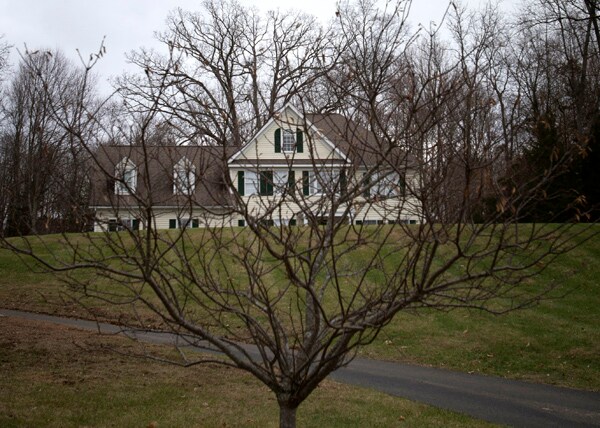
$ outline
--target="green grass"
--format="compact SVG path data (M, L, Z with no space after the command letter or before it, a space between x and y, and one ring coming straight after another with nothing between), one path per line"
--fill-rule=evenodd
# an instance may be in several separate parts
M600 259L600 239L595 239L562 256L533 280L536 284L554 282L560 286L545 300L533 307L501 315L495 315L479 311L462 309L448 312L425 309L418 312L400 313L382 332L372 345L361 351L364 356L450 368L468 372L475 372L592 390L600 390L600 300L600 270L597 263Z
M466 309L444 312L428 309L399 313L369 346L362 349L359 354L368 357L450 368L470 372L483 373L592 390L600 390L600 289L596 278L600 277L597 263L600 258L600 239L595 237L573 251L561 257L538 276L526 282L530 289L539 289L551 283L559 285L551 296L534 307L500 316ZM6 307L88 317L89 313L69 298L69 290L54 277L33 272L11 253L0 250L0 301ZM93 315L110 320L124 316L124 308L86 299L86 305ZM111 286L107 280L87 278L98 286ZM154 322L151 314L141 311L141 316L148 322ZM61 247L53 242L49 249L60 254ZM269 273L276 280L282 278L280 271ZM352 261L359 264L360 254L354 253ZM232 275L237 272L235 265L231 270Z
M83 427L147 427L276 427L278 419L278 409L273 394L249 375L236 369L210 364L185 368L123 356L118 353L135 352L134 344L124 338L102 336L65 327L13 318L2 318L0 333L0 427ZM298 409L298 425L308 427L387 427L400 425L410 427L482 427L491 425L466 416L397 398L373 391L326 381ZM153 345L151 351L167 357L172 350Z

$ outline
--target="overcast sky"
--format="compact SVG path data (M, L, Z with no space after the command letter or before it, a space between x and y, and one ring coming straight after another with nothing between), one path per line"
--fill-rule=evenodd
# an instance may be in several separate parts
M200 0L0 0L0 34L4 34L4 40L23 52L25 43L30 49L45 48L59 48L70 58L77 59L76 48L86 57L97 50L104 36L107 53L95 69L103 83L111 76L118 75L127 68L125 53L142 46L149 47L158 47L154 37L155 31L164 29L165 19L170 11L178 7L189 10L197 10ZM319 17L325 23L334 16L336 0L239 0L242 4L255 6L263 12L278 8L285 10L296 8ZM431 21L439 22L447 5L447 0L414 0L411 12L411 18L415 24L420 22L428 26ZM467 0L468 5L480 5L485 0ZM14 64L18 62L18 56L14 50L10 60ZM102 91L108 91L108 84L101 83ZM509 4L516 0L503 0Z

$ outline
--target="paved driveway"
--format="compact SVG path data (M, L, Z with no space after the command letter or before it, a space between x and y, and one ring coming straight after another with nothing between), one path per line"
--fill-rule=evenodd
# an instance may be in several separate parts
M355 359L345 368L339 369L330 376L334 380L363 387L369 387L393 395L398 396L463 413L495 423L527 427L600 427L600 393L583 391L493 377L418 366L364 359ZM25 318L61 324L83 329L114 333L122 330L119 326L90 321L25 312L0 309L0 315ZM127 335L134 336L141 340L157 343L173 343L175 337L168 333L155 333L128 331Z

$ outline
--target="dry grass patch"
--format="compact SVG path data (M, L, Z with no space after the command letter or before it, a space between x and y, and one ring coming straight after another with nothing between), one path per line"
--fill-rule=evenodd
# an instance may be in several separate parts
M156 427L277 427L277 404L272 393L250 376L238 370L212 364L183 368L120 355L116 352L135 352L138 345L124 338L103 336L67 327L3 316L0 320L0 427L42 426L47 427L113 427L148 426L154 422ZM391 426L489 426L465 416L367 390L327 381L299 409L299 426L316 427ZM163 355L172 352L170 348L149 345L153 351Z

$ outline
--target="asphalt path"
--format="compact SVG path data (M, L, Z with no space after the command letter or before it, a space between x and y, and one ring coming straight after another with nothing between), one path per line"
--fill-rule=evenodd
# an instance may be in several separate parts
M397 363L357 358L346 367L335 371L329 378L345 383L370 388L396 396L467 414L490 422L521 427L600 427L600 393L551 386L507 379ZM19 311L0 309L0 316L18 317L70 326L75 328L98 331L102 333L121 333L137 339L155 343L174 344L175 336L169 333L157 333L126 330L119 326L92 321ZM199 347L205 352L207 348L199 343ZM253 353L251 347L247 347L248 352Z

